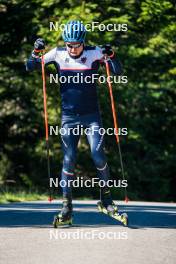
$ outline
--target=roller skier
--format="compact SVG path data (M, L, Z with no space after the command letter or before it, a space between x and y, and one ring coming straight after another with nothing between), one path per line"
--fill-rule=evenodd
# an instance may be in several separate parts
M89 46L85 45L85 41L86 31L84 25L79 21L69 21L66 25L62 35L66 47L57 47L46 53L43 57L45 67L49 64L54 64L60 77L68 78L68 76L76 76L77 73L82 74L84 80L90 78L94 74L96 74L100 66L104 64L104 60L105 56L108 57L108 62L110 70L114 75L122 75L122 68L120 62L116 57L110 45L105 45L101 47L95 46ZM102 124L98 102L96 82L81 82L77 83L71 82L65 82L60 84L61 104L61 127L67 131L71 128L74 128L78 125L92 130L94 125L101 129ZM72 223L72 186L69 186L68 182L75 178L74 170L75 166L77 148L80 137L80 135L75 135L72 133L66 133L65 135L61 135L63 154L64 154L62 171L61 175L61 179L67 183L63 188L63 205L61 210L55 218L54 221L54 227ZM86 136L90 145L91 155L97 170L97 174L98 178L106 183L109 178L109 169L104 151L104 141L103 136L97 131ZM111 216L117 215L120 217L117 206L114 203L112 199L110 189L106 186L100 188L101 200L98 206L99 210ZM32 71L41 67L41 60L40 53L44 51L45 47L45 43L43 39L39 38L34 42L34 49L26 64L27 71ZM118 220L126 225L127 220L119 218Z

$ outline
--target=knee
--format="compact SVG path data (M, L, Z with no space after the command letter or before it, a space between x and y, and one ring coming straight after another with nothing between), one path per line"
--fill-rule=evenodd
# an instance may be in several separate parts
M67 171L73 172L75 167L75 159L71 156L65 155L64 157L63 164L63 168Z
M104 153L96 152L98 151L93 151L92 153L92 157L94 161L95 165L97 169L103 169L106 164L106 159Z

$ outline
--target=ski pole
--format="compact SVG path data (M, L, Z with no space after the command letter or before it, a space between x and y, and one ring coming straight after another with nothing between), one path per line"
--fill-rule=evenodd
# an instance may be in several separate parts
M115 131L116 141L118 146L120 161L121 170L122 174L123 180L125 180L125 178L123 162L121 150L119 137L118 132L118 126L116 113L114 99L113 95L112 86L111 82L109 81L110 77L110 71L108 62L108 58L106 55L105 58L106 71L108 79L107 80L109 91L111 103L111 105L113 117ZM128 202L129 200L127 194L127 190L125 186L125 202Z
M51 195L50 182L51 173L50 164L50 151L49 144L48 127L48 121L47 106L47 102L46 89L46 85L45 70L43 52L41 58L42 73L43 89L43 99L44 113L45 129L46 148L47 158L47 169L49 184L49 196L48 201L50 201L50 203L53 199Z

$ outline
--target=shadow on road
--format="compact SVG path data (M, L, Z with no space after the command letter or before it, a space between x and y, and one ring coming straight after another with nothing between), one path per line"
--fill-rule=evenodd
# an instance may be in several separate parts
M58 208L59 208L57 204L51 204L38 202L36 203L13 203L5 205L0 205L0 227L13 228L21 227L42 228L50 228L53 220L54 215L58 212ZM176 228L176 207L172 206L142 205L130 205L119 206L119 212L128 212L129 222L129 227L132 228ZM96 204L74 204L74 227L85 228L91 228L95 227L96 228L105 226L120 225L117 221L105 215L98 212Z

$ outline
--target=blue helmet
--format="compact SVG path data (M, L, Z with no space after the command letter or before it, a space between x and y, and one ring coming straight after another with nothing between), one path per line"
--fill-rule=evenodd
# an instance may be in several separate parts
M86 31L86 30L82 22L78 21L71 21L66 24L62 35L64 42L81 42L83 43L85 39Z

